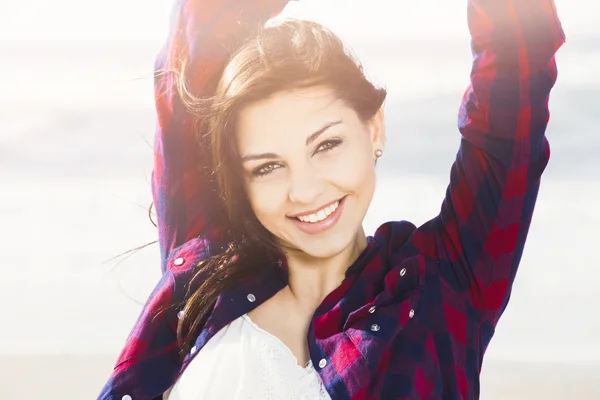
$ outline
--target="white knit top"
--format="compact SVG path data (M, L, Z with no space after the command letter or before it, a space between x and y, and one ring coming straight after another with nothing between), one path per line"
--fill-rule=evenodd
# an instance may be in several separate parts
M299 366L296 358L288 347L278 338L257 326L247 315L243 315L224 328L211 338L190 363L170 391L162 397L166 400L282 400L331 400L310 360L306 367Z

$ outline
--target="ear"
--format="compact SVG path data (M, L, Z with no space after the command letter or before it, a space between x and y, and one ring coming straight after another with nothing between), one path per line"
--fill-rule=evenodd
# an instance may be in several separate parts
M384 118L383 105L376 113L368 122L368 129L369 129L372 147L372 151L374 152L377 150L385 151L385 120Z

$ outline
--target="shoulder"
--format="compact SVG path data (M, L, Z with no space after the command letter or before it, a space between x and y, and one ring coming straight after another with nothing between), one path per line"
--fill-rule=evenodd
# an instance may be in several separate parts
M196 273L198 264L221 250L204 239L194 237L170 252L166 265L166 269L150 294L118 358L111 377L103 389L100 399L111 398L110 394L119 392L130 393L134 399L136 394L149 391L162 393L166 385L180 370L177 340L178 313L193 277Z
M177 325L177 314L192 280L197 270L196 266L211 255L211 249L207 241L200 238L195 238L186 242L172 251L167 260L167 267L160 279L154 287L142 309L141 314L130 336L126 347L120 357L118 362L124 362L134 358L143 358L142 355L149 353L144 346L137 346L140 342L146 344L152 344L151 348L162 348L170 344L174 337Z
M173 278L173 289L177 297L181 297L183 291L198 271L199 264L213 256L220 254L226 250L228 244L224 241L220 242L212 239L210 240L200 237L194 237L171 251L166 262L166 274L171 274Z
M374 235L374 237L380 246L384 246L389 253L395 252L402 248L410 239L417 229L417 228L412 222L402 220L404 221L389 221L379 226Z
M212 255L220 253L225 247L211 240L200 237L194 237L171 251L167 260L166 270L176 276L183 275L194 269L194 267L200 262L212 256Z

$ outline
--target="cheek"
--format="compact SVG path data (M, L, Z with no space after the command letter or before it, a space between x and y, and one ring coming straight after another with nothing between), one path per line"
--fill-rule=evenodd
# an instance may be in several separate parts
M333 161L330 166L330 181L335 183L342 189L359 194L372 192L375 182L375 163L370 151L361 146L359 142L355 147L349 148Z
M282 185L258 183L251 183L246 186L246 188L252 209L258 220L267 228L273 224L275 220L281 218L283 208L285 204L285 190Z

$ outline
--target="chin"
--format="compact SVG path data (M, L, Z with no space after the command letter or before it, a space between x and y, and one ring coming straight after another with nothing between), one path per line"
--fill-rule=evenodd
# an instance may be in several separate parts
M315 238L309 241L301 240L296 242L292 247L296 249L310 257L324 259L335 257L357 243L356 239L359 232L357 230L350 238L347 234L333 235L321 238Z
M312 246L312 247L300 249L303 253L312 258L322 259L326 259L334 257L342 252L347 247L335 246Z

